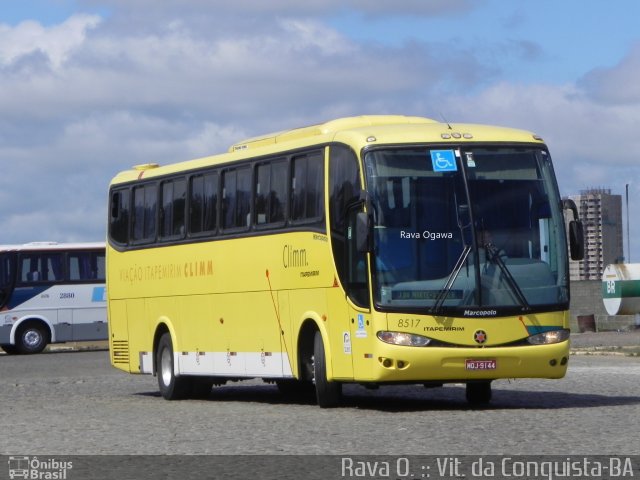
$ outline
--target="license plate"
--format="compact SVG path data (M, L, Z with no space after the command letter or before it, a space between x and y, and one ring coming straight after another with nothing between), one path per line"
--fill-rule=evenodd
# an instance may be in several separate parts
M495 359L485 359L481 360L467 359L465 361L465 368L468 370L494 370L498 367Z

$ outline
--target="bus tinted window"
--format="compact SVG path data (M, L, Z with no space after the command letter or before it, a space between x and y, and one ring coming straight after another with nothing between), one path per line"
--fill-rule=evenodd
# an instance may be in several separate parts
M195 234L215 231L217 224L218 182L218 176L217 172L194 176L191 180L190 191L190 232Z
M186 184L185 179L167 181L162 183L161 193L162 197L161 203L162 207L161 211L160 236L165 239L175 239L184 237L185 229Z
M21 283L31 283L61 281L64 280L64 264L62 254L58 253L30 253L21 255L20 264L20 279Z
M257 225L283 222L285 218L287 176L287 162L283 160L270 163L258 165L257 170L255 194L255 221Z
M348 293L353 301L359 305L363 306L368 304L366 278L360 278L360 282L353 282L349 275L354 270L353 266L359 263L366 265L366 254L355 252L350 244L348 249L346 239L348 230L347 219L354 223L354 213L362 209L354 210L360 197L360 183L358 162L355 153L349 148L337 145L330 148L329 171L329 213L333 252L336 269L342 283L349 289Z
M111 237L115 242L123 244L128 243L129 237L128 229L129 221L129 202L130 196L128 188L112 192L110 211L110 231Z
M323 203L322 199L323 185L323 157L318 153L293 158L292 177L291 183L292 189L292 211L291 216L292 220L316 219L322 216L323 212Z
M13 269L12 268L11 256L8 254L2 254L0 257L0 297L4 289L11 286L12 282Z
M83 281L96 280L105 281L105 257L104 252L79 251L70 253L68 257L68 273L70 281Z
M155 240L156 230L157 188L155 184L150 184L143 186L134 188L133 194L134 196L134 204L133 227L132 231L133 235L132 239L137 242L146 241L151 241Z
M360 193L360 188L359 171L357 159L355 155L351 149L341 146L332 146L330 152L329 177L329 203L331 226L332 231L344 234L346 215L346 208L351 204L359 199Z
M243 227L248 227L250 223L251 181L251 171L248 166L232 170L224 171L222 181L223 192L222 201L222 214L223 228L228 229Z

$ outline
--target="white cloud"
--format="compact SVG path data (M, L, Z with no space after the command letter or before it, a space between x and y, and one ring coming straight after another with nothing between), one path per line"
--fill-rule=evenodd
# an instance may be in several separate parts
M24 57L36 53L44 54L54 69L59 69L75 49L79 47L85 40L87 31L96 27L100 22L100 18L94 15L87 15L79 14L71 17L62 24L47 29L35 21L25 21L14 27L0 24L0 67L7 67Z
M640 102L640 60L640 42L637 42L626 57L613 67L599 67L586 74L583 79L579 82L588 96L603 104L616 104L620 105L633 104L637 107Z
M489 62L482 63L474 53L456 48L456 44L408 43L395 47L353 41L324 23L322 15L330 15L338 0L312 2L240 0L240 4L211 6L211 1L164 2L133 26L120 9L144 9L159 2L111 0L114 11L102 21L96 16L75 15L62 24L47 27L27 22L14 27L0 26L0 162L5 173L0 178L0 241L91 239L104 235L107 184L116 172L138 163L178 161L227 150L229 145L246 137L355 114L400 113L438 117L441 111L450 122L466 121L499 124L532 130L546 138L555 160L563 195L591 185L615 188L631 181L640 188L637 156L640 146L634 127L640 123L637 105L627 105L621 98L634 99L636 85L622 80L635 74L640 48L634 49L618 66L593 72L574 84L515 84L492 80L501 73ZM470 7L469 2L406 2L395 7L406 13L433 15ZM543 55L533 43L490 45L499 55L516 50L526 57ZM353 2L348 5L370 16L392 9L392 2ZM611 96L618 88L621 97Z

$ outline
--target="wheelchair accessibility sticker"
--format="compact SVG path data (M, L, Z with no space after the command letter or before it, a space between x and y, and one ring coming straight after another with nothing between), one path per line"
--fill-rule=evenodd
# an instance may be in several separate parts
M430 153L434 172L438 172L457 171L457 167L455 159L455 154L453 150L432 150Z
M365 322L364 315L362 314L358 314L357 319L358 326L355 334L357 338L367 338L367 332L365 328Z

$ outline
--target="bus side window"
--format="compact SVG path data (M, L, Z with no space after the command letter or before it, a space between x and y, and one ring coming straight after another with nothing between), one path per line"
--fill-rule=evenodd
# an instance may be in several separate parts
M67 266L68 272L69 281L78 281L99 280L104 281L105 277L105 258L104 253L87 251L88 252L80 252L69 254Z
M160 237L165 240L183 238L185 233L185 226L186 218L185 214L186 200L186 180L182 178L163 182L161 188L161 206Z
M280 222L284 222L286 199L287 163L283 160L258 165L256 169L256 178L254 208L255 221L255 225L271 224Z
M58 281L64 279L64 266L62 254L56 253L34 253L22 256L21 261L21 272L20 277L22 283L34 283Z
M222 214L223 228L227 229L242 228L246 228L250 226L251 198L251 170L249 166L223 172L222 181L223 188L222 203Z
M319 153L314 153L293 158L292 163L291 194L291 219L296 221L320 219L324 213L323 190L324 175L323 174L323 156Z
M134 204L132 233L134 241L147 243L155 241L157 227L156 223L157 203L157 188L156 184L147 184L142 186L134 188L133 193Z
M110 235L112 240L121 244L126 244L129 240L129 212L130 206L129 202L130 196L129 189L122 189L113 192L111 196L110 217Z
M201 175L193 176L190 181L189 198L189 230L190 234L213 233L216 229L218 221L217 215L218 209L218 172L214 172Z

